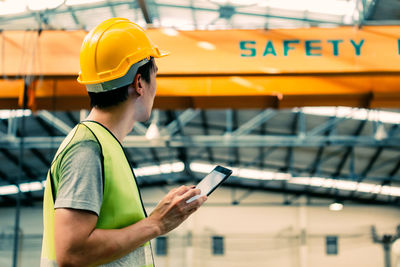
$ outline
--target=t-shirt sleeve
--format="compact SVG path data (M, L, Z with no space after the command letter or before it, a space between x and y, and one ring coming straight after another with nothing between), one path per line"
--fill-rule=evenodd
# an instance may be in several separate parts
M60 165L59 184L54 208L70 208L90 211L99 215L103 196L102 166L101 149L98 143L94 141L83 141L71 146L64 156Z

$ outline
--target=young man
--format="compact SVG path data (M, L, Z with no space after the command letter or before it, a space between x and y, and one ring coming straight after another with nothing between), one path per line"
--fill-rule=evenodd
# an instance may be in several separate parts
M78 81L86 85L91 101L92 109L86 121L80 123L69 134L58 149L47 178L44 201L44 231L41 266L128 266L154 266L149 240L169 232L185 220L205 202L206 196L187 204L185 201L196 195L200 194L200 190L185 186L171 190L160 202L148 217L145 212L133 172L125 155L121 143L124 138L132 129L135 121L145 121L149 119L156 91L156 77L157 67L153 58L165 56L150 40L142 28L126 19L114 18L102 22L86 36L81 49L81 70Z

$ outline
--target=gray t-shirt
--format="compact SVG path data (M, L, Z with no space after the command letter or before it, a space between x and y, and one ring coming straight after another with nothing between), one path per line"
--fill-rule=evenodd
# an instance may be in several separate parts
M71 208L89 211L99 215L102 202L103 192L102 169L101 149L99 145L96 141L86 140L73 145L69 149L64 156L60 166L60 180L54 208ZM136 253L132 252L119 259L107 264L101 266L109 267L126 266L133 266L137 260L136 258L143 248L139 248ZM151 257L151 255L142 255L139 257Z
M103 194L101 152L99 144L95 141L87 140L75 144L71 146L64 156L60 166L60 178L56 201L55 202L55 208L69 208L85 210L93 212L98 216L100 212Z

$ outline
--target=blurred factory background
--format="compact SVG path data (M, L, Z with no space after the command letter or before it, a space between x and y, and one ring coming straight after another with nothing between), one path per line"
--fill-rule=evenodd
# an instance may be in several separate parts
M203 207L178 229L152 241L157 266L192 267L212 266L227 267L251 266L308 267L350 266L379 267L400 266L400 55L400 2L395 0L169 0L51 0L0 0L0 266L39 266L42 236L42 199L46 174L58 146L69 131L88 114L89 104L84 87L76 82L79 66L79 48L86 33L103 20L113 17L126 17L147 29L154 42L164 49L171 51L171 56L158 60L158 91L151 119L145 123L137 123L123 144L142 190L143 200L149 213L170 188L184 184L195 184L217 164L233 168L233 175L209 199Z

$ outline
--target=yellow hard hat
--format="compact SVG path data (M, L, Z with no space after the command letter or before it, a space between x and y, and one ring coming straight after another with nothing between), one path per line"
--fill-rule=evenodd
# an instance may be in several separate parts
M127 85L132 82L136 73L138 68L148 62L151 57L159 58L168 55L170 52L161 51L150 39L142 28L138 25L124 18L112 18L102 22L87 34L83 42L80 53L80 66L81 70L77 79L79 83L86 85L88 91L93 92L100 92L112 90Z

